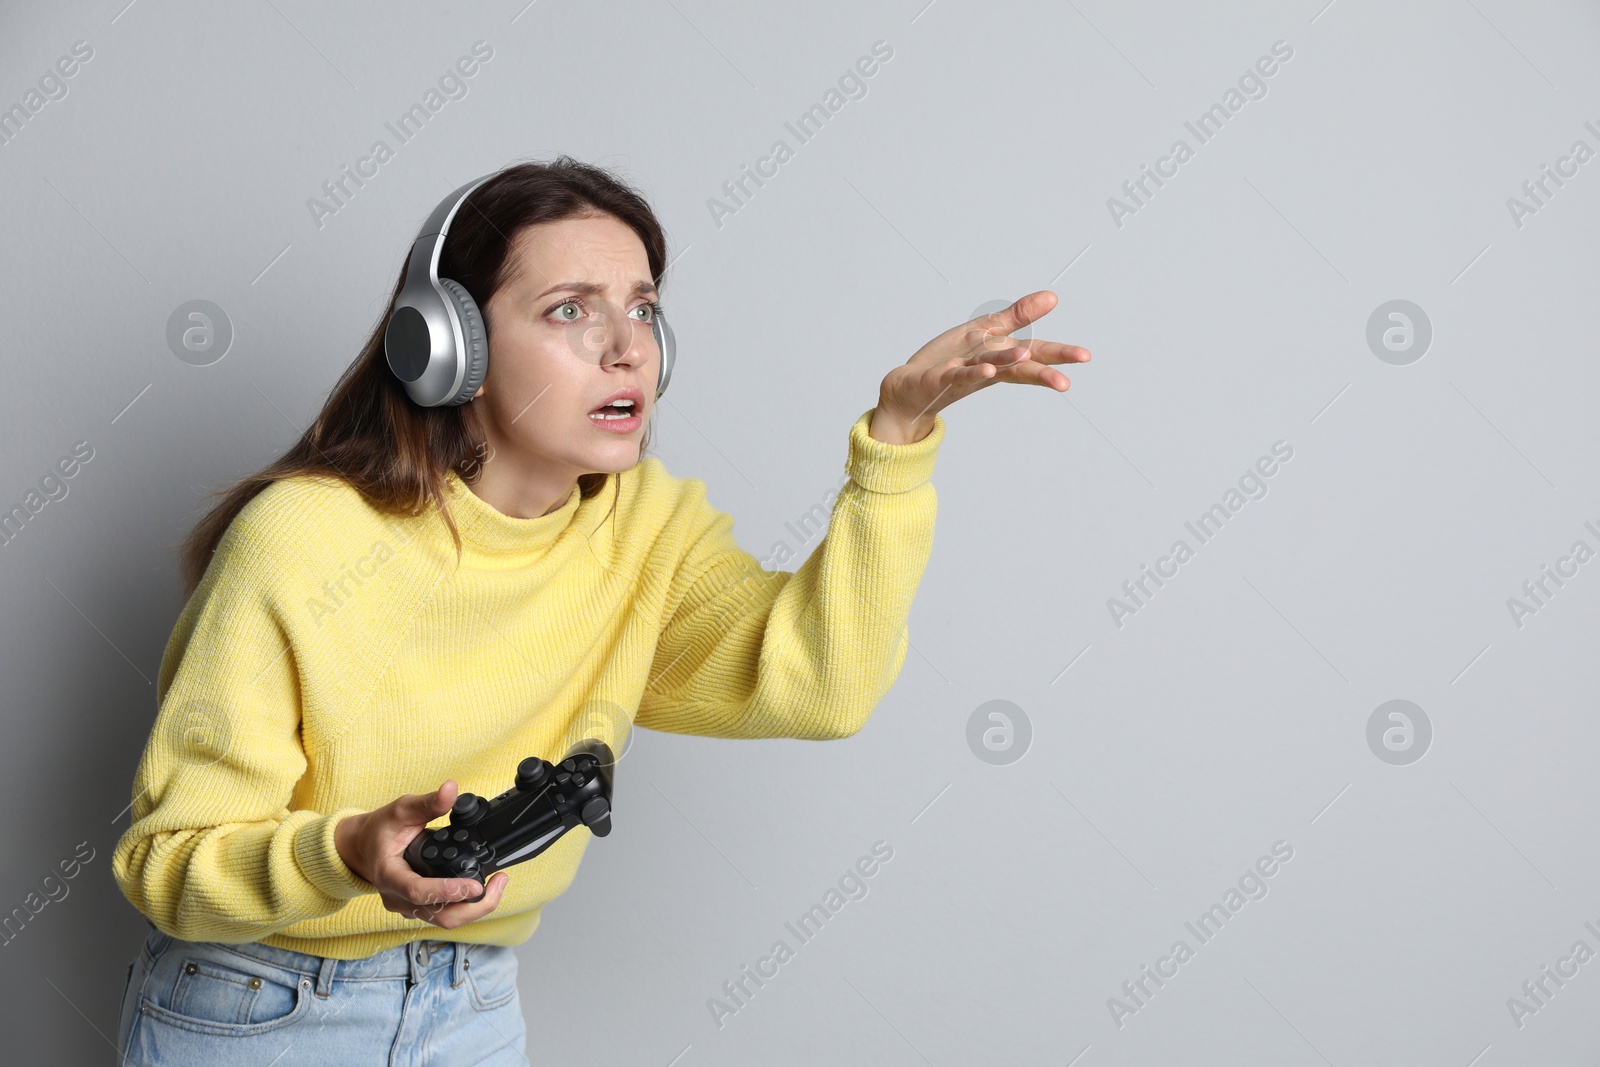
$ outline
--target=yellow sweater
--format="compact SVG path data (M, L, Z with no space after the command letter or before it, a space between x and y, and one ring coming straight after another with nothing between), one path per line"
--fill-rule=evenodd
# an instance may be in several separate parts
M127 898L162 930L181 939L265 944L351 960L423 937L512 946L534 933L543 905L568 888L591 835L580 826L533 860L513 867L502 902L491 915L450 932L384 910L374 889L343 864L332 842L338 820L455 778L463 790L491 797L509 787L517 763L529 754L556 760L584 737L598 737L620 753L630 726L715 737L837 739L859 731L897 676L906 652L908 611L932 547L937 500L930 479L945 422L919 442L894 446L869 437L870 409L850 428L846 481L833 498L828 532L797 571L767 570L732 537L733 518L707 504L703 480L672 477L658 458L648 457L585 501L575 489L560 510L530 520L505 516L451 477L451 511L464 539L461 563L439 513L401 519L379 513L342 480L307 476L279 480L256 496L232 522L166 646L158 680L158 714L134 780L133 822L114 851L114 875Z

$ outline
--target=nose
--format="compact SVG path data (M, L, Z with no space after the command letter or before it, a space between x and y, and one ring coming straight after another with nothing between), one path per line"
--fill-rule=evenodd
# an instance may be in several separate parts
M636 319L608 300L598 299L592 314L592 324L581 330L568 334L576 354L603 367L616 363L624 363L635 367L643 365L655 351L654 334L650 323Z
M607 366L620 363L635 368L646 366L655 353L655 339L649 323L639 321L629 316L622 316L619 320L609 321L603 326L593 327L584 335L595 334L595 342L591 350L599 352L601 366Z

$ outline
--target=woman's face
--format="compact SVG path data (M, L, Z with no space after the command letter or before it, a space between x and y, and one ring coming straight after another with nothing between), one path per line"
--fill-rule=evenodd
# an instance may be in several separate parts
M473 402L496 461L560 482L584 473L625 471L638 463L644 430L652 413L661 360L651 327L657 295L644 245L633 229L611 215L568 219L526 227L512 239L509 281L490 298L485 310L491 347L485 382ZM631 414L607 419L593 412L621 391L634 402L630 409L607 408L606 415Z

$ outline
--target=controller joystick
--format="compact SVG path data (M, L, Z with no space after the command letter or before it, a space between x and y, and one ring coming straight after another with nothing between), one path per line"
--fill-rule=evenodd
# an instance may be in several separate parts
M413 870L426 877L467 877L483 883L496 871L533 858L547 849L568 830L583 824L598 838L610 833L613 757L608 745L591 739L576 747L556 766L538 757L529 757L518 764L513 787L489 801L473 793L460 793L451 811L449 825L420 831L407 847L404 855Z
M545 761L537 757L529 757L521 762L517 769L515 782L518 788L528 790L537 787L548 775L550 771L550 765Z
M489 804L483 798L471 793L461 793L452 807L450 818L452 827L470 827L481 821L488 814Z

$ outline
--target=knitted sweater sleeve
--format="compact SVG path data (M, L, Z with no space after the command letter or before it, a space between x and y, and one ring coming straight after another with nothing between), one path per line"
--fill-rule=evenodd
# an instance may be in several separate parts
M937 500L931 477L945 422L936 414L934 429L921 441L895 446L869 437L870 409L852 425L846 469L851 476L833 503L827 534L796 572L767 571L732 538L733 519L704 501L704 483L696 480L689 521L690 545L668 592L666 617L635 724L655 730L720 737L830 739L858 732L899 674L908 646L907 620L913 598L931 552Z
M285 614L291 607L283 583L296 581L294 563L279 546L287 540L253 521L257 510L249 507L231 523L201 584L184 607L164 654L158 683L158 713L134 779L133 821L115 848L112 871L125 896L167 934L189 940L241 943L261 939L298 921L329 915L373 888L348 869L334 849L332 834L337 821L356 810L323 813L289 809L293 792L308 763L299 738L300 710L296 659Z

